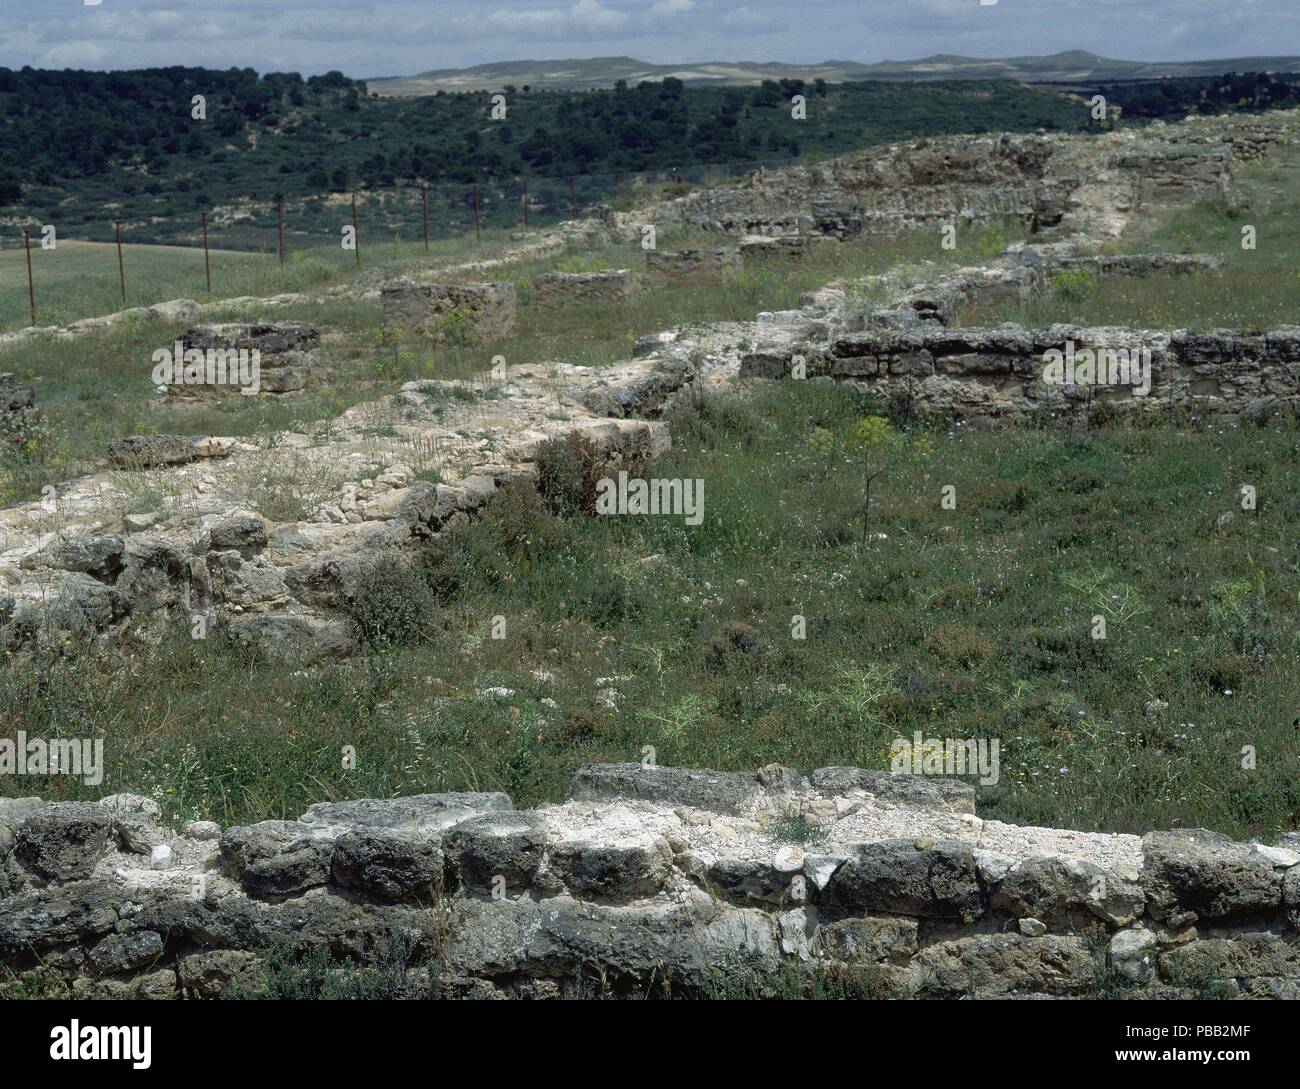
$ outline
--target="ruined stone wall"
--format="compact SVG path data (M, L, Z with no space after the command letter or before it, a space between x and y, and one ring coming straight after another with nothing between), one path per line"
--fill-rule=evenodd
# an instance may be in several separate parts
M657 983L709 993L762 993L784 979L848 973L880 997L1077 995L1120 984L1150 996L1192 997L1211 980L1253 997L1300 998L1300 859L1294 834L1273 846L1238 842L1201 830L1112 835L1010 825L976 816L973 789L958 782L836 767L803 774L774 764L751 775L622 764L584 767L564 804L518 811L504 794L445 794L314 804L298 819L222 829L208 820L168 829L150 799L118 794L98 804L0 800L0 964L20 976L44 964L89 994L233 994L258 986L270 952L324 950L342 967L395 971L413 995L555 997L603 986L641 991Z
M740 270L742 266L740 255L735 248L726 247L705 249L686 249L675 251L646 250L646 271L671 276L727 277Z
M460 340L483 344L513 335L516 319L516 289L510 283L441 284L394 281L380 289L384 327L412 333L437 341Z
M806 376L842 380L889 403L901 400L919 410L957 417L986 417L1035 422L1068 421L1093 413L1126 416L1170 411L1258 423L1300 410L1300 326L1282 326L1259 334L1220 330L1199 332L1057 325L1035 330L1008 323L994 328L956 327L968 307L1025 300L1042 291L1057 272L1084 271L1100 276L1217 275L1225 263L1221 254L1080 254L1072 243L1061 243L1012 247L989 265L940 271L898 292L887 305L870 310L855 303L854 284L836 284L802 296L802 310L771 315L772 333L756 338L739 363L742 378L780 378L792 374L796 360L803 361ZM1047 369L1051 352L1083 362L1090 357L1094 370L1052 377ZM1137 361L1148 369L1144 378L1132 367Z
M1295 111L1282 111L1256 116L1232 115L1120 130L1094 136L1049 134L942 137L886 146L812 166L798 166L750 175L742 183L694 192L660 205L648 216L651 222L682 220L702 229L731 233L800 234L848 237L865 232L893 233L951 222L975 222L1006 216L1022 219L1036 228L1057 228L1097 236L1117 234L1127 214L1145 203L1164 200L1186 201L1227 195L1237 163L1263 159L1272 145L1294 137Z
M1166 412L1173 409L1223 418L1260 422L1275 414L1300 411L1300 327L1286 326L1253 336L1224 330L1201 333L1055 326L1035 331L1008 324L994 329L958 329L921 326L911 329L879 329L844 335L810 361L810 374L827 374L884 397L912 397L918 407L955 415L1026 419L1042 413L1070 416L1081 414L1090 400L1121 414ZM1142 396L1133 385L1059 385L1043 380L1048 351L1066 353L1072 344L1076 354L1091 350L1098 359L1104 349L1149 352L1151 389Z
M164 383L168 395L185 397L235 395L243 388L274 394L292 393L326 384L333 375L322 350L319 329L307 322L270 322L263 321L198 325L188 330L166 349L175 355L175 375ZM254 386L242 388L237 379L248 365L235 360L241 353L256 361ZM213 365L214 358L226 360L218 367Z
M533 282L535 301L542 305L560 307L575 302L589 302L627 299L638 293L643 286L642 280L634 271L627 269L606 269L598 272L586 273L551 272L537 275Z

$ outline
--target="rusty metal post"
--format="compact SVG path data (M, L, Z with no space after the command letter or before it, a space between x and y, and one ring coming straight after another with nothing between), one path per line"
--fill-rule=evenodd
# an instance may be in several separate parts
M211 285L210 262L209 251L208 234L207 211L202 212L202 220L203 242L205 262L205 273L207 292L210 296L212 290Z
M120 226L120 222L114 221L117 251L119 263L119 273L122 299L124 306L126 302L126 295Z
M422 202L423 224L424 246L427 255L429 251L428 209L427 206L427 185L422 185Z
M26 255L27 272L29 284L29 298L31 317L31 325L36 326L36 312L34 298L34 291L31 260L29 231L25 228L23 232Z
M360 258L359 235L357 224L356 195L354 191L351 200L352 219L355 262L358 269L361 264Z

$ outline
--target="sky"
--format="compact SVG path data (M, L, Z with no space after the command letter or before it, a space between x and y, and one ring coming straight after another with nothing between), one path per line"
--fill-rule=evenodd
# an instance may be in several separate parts
M1300 0L997 0L992 5L973 0L423 0L98 0L0 0L0 66L105 70L176 65L320 73L335 68L354 78L402 75L496 61L626 55L657 63L745 60L808 63L825 60L905 60L938 53L999 57L1082 49L1125 60L1171 60L1300 53Z

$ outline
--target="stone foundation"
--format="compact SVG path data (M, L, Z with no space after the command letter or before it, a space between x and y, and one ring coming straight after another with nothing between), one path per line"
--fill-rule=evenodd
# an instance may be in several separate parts
M630 269L608 269L592 273L569 273L557 272L540 274L534 280L535 300L542 305L560 307L574 302L609 301L629 298L639 292L643 285L639 276Z
M804 261L811 252L812 241L810 237L793 235L779 237L747 236L740 241L738 248L743 264L747 267L774 262Z
M617 764L580 769L565 803L522 812L504 794L445 794L316 804L297 819L226 828L201 820L176 831L160 824L152 800L120 794L98 803L45 803L35 798L0 801L0 963L20 977L42 964L89 992L230 995L257 988L269 950L327 950L341 970L397 966L412 992L464 997L557 997L607 989L638 992L667 981L677 993L762 993L782 980L850 976L879 997L1088 996L1104 984L1155 997L1194 997L1209 985L1256 997L1300 997L1300 868L1294 834L1275 846L1241 843L1202 829L1116 835L1010 825L976 816L973 789L959 782L838 767L802 773L774 765L750 774Z
M741 259L737 251L731 248L691 249L676 251L646 250L646 267L649 272L672 276L724 278L734 274L742 268Z
M1290 326L1251 336L1224 330L1199 333L1057 326L1033 332L1013 324L991 329L941 329L923 326L912 330L885 329L841 336L810 368L810 373L825 373L885 397L912 397L917 407L960 416L981 415L1025 419L1041 413L1074 416L1102 404L1118 414L1156 413L1175 409L1232 420L1265 421L1274 414L1300 411L1300 327ZM1150 352L1151 390L1141 397L1132 385L1055 385L1044 382L1045 354L1054 349L1065 354L1072 343L1076 354L1090 349L1099 357L1107 349Z
M516 320L516 290L512 283L424 284L398 280L381 289L384 328L410 333L440 342L490 343L514 335Z
M288 394L327 383L332 373L322 353L319 329L306 322L204 324L191 328L166 349L172 352L178 366L183 363L183 373L164 382L167 395L188 397L241 395L243 388L259 393ZM247 379L249 363L255 358L256 362L251 384Z

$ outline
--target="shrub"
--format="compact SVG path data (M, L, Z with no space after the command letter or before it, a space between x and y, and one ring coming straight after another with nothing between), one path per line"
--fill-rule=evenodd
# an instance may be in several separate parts
M727 622L712 637L705 651L705 663L712 671L721 671L737 658L752 655L758 648L758 633L749 625L739 622Z
M420 568L407 563L386 559L374 562L362 568L354 584L344 600L344 607L357 641L367 646L406 645L425 641L437 627L439 601Z
M594 513L598 482L605 472L605 460L596 444L590 439L572 431L564 437L549 440L539 447L535 459L537 470L536 490L551 513L560 517Z
M532 483L523 479L516 479L502 486L485 507L478 520L465 527L433 539L422 557L421 569L426 583L439 601L452 601L471 586L498 586L530 571L546 556L560 550L570 540L566 526L550 513Z
M1097 284L1096 278L1087 269L1064 269L1057 272L1052 276L1051 287L1054 294L1061 300L1075 302L1086 300L1094 294Z

